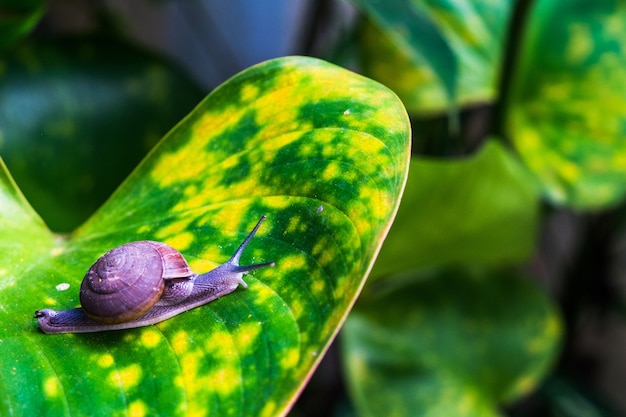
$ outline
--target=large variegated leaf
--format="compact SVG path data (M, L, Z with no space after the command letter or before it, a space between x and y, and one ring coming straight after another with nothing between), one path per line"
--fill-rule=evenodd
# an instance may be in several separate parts
M532 390L546 373L558 352L561 329L560 319L547 297L525 279L506 273L477 273L453 269L430 274L416 273L403 284L388 281L369 286L346 322L342 336L349 385L361 416L365 417L386 415L440 417L500 417L499 407L516 399Z
M356 298L393 219L406 178L409 153L409 127L406 112L395 95L377 83L324 62L308 58L284 58L260 64L234 77L215 91L170 132L97 213L71 236L52 235L28 206L4 171L1 178L0 239L0 372L0 415L240 415L271 416L284 414L331 341ZM37 328L32 313L43 306L59 309L77 307L79 282L88 266L108 248L130 241L144 239L162 240L179 249L199 273L225 261L263 213L269 216L242 258L242 264L275 260L276 267L257 271L246 277L249 287L155 326L127 331L74 335L43 335Z
M538 0L529 19L529 26L510 102L510 110L507 126L510 135L524 160L541 178L546 196L554 202L584 209L604 207L621 201L626 193L626 140L626 42L626 13L623 3L612 1L589 2L581 0L563 2L552 0Z
M507 0L489 1L395 0L387 2L372 0L353 0L365 13L370 23L363 25L360 38L363 65L366 74L384 83L397 92L412 114L447 112L451 104L465 105L492 101L497 95L497 85L508 20L512 7L512 2Z
M69 232L86 220L110 195L158 140L195 106L205 95L171 64L126 43L104 37L85 38L61 37L47 42L23 43L0 57L0 154L26 197L52 230L58 232Z

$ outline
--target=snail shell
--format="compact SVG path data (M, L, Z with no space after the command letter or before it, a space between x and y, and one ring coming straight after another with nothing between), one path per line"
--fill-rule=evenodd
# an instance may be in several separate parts
M91 318L107 324L121 323L133 320L145 314L163 295L166 281L178 278L187 279L195 275L182 255L173 248L161 242L141 241L122 245L107 252L92 265L82 282L80 290L80 302L86 314Z
M161 242L147 241L131 242L110 250L95 262L85 275L80 290L80 300L82 308L58 311L44 308L35 312L39 327L45 333L77 333L124 329L144 326L160 322L188 310L212 301L237 289L239 285L247 287L242 275L252 270L274 265L274 262L240 266L239 259L266 216L262 216L256 225L229 260L211 271L198 275L193 272L182 255L173 248Z

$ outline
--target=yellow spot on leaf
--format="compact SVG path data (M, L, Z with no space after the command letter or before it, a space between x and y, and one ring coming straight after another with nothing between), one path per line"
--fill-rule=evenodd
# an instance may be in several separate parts
M263 128L259 135L263 137L274 137L286 132L299 130L300 131L309 130L302 124L302 119L299 115L299 107L297 104L302 102L302 96L297 97L302 93L295 88L283 88L275 90L270 93L259 97L255 102L255 108L257 111L257 123ZM279 84L282 82L277 80Z
M184 414L188 417L205 417L207 416L206 411L206 405L202 404L203 403L190 402L188 406L187 412Z
M141 379L142 375L142 371L140 365L134 364L124 368L112 371L109 375L108 381L110 385L114 387L118 387L121 385L124 390L128 390L138 385Z
M570 39L567 45L566 52L567 60L576 63L580 62L588 58L593 51L594 47L593 38L590 32L589 27L585 24L570 24L569 30L570 34Z
M227 347L211 346L207 343L207 348L218 352L195 350L182 355L180 359L183 380L176 383L185 388L188 399L186 415L206 415L206 398L216 394L224 399L234 391L241 389L241 378L239 372L236 349L229 343ZM225 358L223 352L228 352Z
M142 401L140 400L136 400L129 405L128 409L128 413L129 417L143 417L147 415L147 409L146 404Z
M333 293L335 299L340 300L346 297L346 294L348 294L350 290L349 285L350 282L348 278L343 278L337 282L335 287Z
M179 388L184 389L185 385L183 376L179 374L179 375L174 378L174 385Z
M326 287L326 283L321 279L316 279L313 283L311 289L312 293L315 295L319 295L325 291Z
M189 248L194 239L194 235L189 232L182 232L172 237L165 239L165 243L171 246L179 251L185 250Z
M536 150L541 147L541 139L537 132L533 130L529 129L525 129L519 133L518 139L520 144L521 148L527 151Z
M319 240L314 246L311 253L316 257L318 263L324 266L328 265L333 262L333 261L337 255L335 249L329 241L328 237L324 237Z
M306 224L304 224L299 216L294 216L289 219L289 223L287 226L284 231L285 234L290 234L299 232L301 233L305 231L306 229Z
M219 367L215 367L207 374L206 379L208 381L219 381L218 384L213 383L213 390L223 396L227 396L240 389L241 377L239 367L235 366L238 362L233 362L229 361L224 363Z
M292 348L285 352L280 361L280 366L285 370L291 370L295 368L298 364L300 356L299 348Z
M386 193L383 193L380 189L364 186L360 188L360 198L368 201L368 205L372 210L372 217L376 219L384 219L387 214L391 211L391 207L393 203L393 197Z
M542 332L537 333L534 337L528 340L525 345L525 349L532 354L541 354L543 353L552 346L553 341L558 339L561 333L561 322L557 316L551 316L546 322Z
M297 131L290 133L277 135L266 140L259 144L260 148L259 149L262 154L267 157L266 161L271 161L274 157L277 152L283 149L287 146L301 139L302 137L302 132Z
M51 398L57 397L59 393L59 384L58 380L54 377L50 377L45 380L44 385L44 392L46 397Z
M339 164L333 163L329 163L322 173L322 180L329 181L333 180L334 178L341 177L342 175L341 170Z
M369 155L378 155L378 157L381 157L380 153L384 150L386 145L384 141L377 137L372 136L364 133L357 133L359 141L360 146L352 148L356 151L363 152Z
M542 94L547 100L554 101L568 100L568 98L573 94L573 90L571 82L553 82L542 87Z
M218 229L223 233L228 235L240 232L243 234L249 232L255 224L250 223L249 225L242 225L241 222L244 216L245 212L249 209L248 205L241 205L233 204L232 207L233 211L231 213L231 205L228 206L228 215L213 216L211 220L212 226ZM256 236L260 236L265 228L262 225L259 231ZM237 244L240 243L238 240Z
M546 330L545 328L546 335L554 339L557 339L559 335L560 335L562 330L561 326L561 322L557 316L552 316L548 321L546 324Z
M207 395L213 395L217 393L223 396L230 394L233 390L240 389L241 379L238 364L238 357L237 348L233 343L233 339L227 331L217 331L210 334L210 338L203 344L203 349L197 349L189 350L192 346L185 346L183 355L179 355L182 372L182 380L175 380L176 385L183 387L186 391L189 399L188 407L186 411L187 415L195 415L206 410L202 400ZM173 341L172 344L177 352L183 349ZM183 339L178 334L174 339Z
M244 85L241 91L241 95L242 101L246 102L250 102L255 100L259 94L259 89L256 85L249 83Z
M613 165L618 169L622 170L626 170L626 154L622 152L620 153L616 153L613 157Z
M262 306L266 305L267 300L272 298L276 296L276 293L269 287L262 285L255 285L254 291L255 297L255 303Z
M196 380L198 376L198 372L200 360L202 357L202 352L198 351L193 352L188 352L181 356L181 367L183 372L183 376L185 381L193 381L192 385L189 388L190 391L194 389L196 385L200 382Z
M153 180L154 180L162 186L167 187L180 181L191 180L199 177L204 167L196 164L190 164L187 159L188 155L186 152L178 151L179 152L167 153L162 154L152 173Z
M557 166L561 175L566 181L570 182L574 182L579 178L581 173L579 168L576 164L563 160L562 160L559 166Z
M183 354L188 350L189 342L189 337L187 333L183 331L179 331L181 332L176 333L171 341L171 345L175 353L179 356Z
M286 256L280 260L280 266L283 270L298 270L304 268L306 265L306 259L304 255L298 254L294 254L292 255Z
M244 108L229 106L218 111L208 112L204 113L202 117L197 121L193 127L193 137L197 142L199 137L201 140L206 140L207 137L219 136L226 130L237 124L245 112Z
M110 367L114 364L114 360L113 356L107 353L100 356L97 362L100 367L106 368Z
M219 259L223 256L216 246L213 250L207 251L202 254L202 257L206 257L207 259L188 259L190 267L194 272L200 274L208 272L216 268L219 264L218 262L214 262L209 260L210 259ZM222 261L226 261L225 257Z
M478 403L477 399L476 394L472 392L468 392L461 396L457 404L458 410L458 415L470 415L475 408L477 403Z
M233 344L233 335L227 331L221 331L217 330L212 333L210 337L206 342L206 346L207 350L215 352L219 356L223 357L227 357L231 355L234 351L235 346Z
M55 299L49 297L45 297L43 301L47 306L52 306L57 304L55 303L57 303Z
M293 315L296 319L300 319L304 311L303 305L300 301L296 300L293 300L290 305L291 311Z
M355 214L350 216L353 220L354 225L357 231L362 232L371 230L371 219L365 216L362 216L360 212L357 207L351 208L351 211L354 210Z
M291 202L289 198L285 198L281 196L282 197L265 197L263 201L264 205L269 208L278 211L282 209L288 208L291 204Z
M157 331L153 330L145 330L141 335L141 342L145 347L149 348L153 348L157 346L160 342L161 341L161 337L159 333Z
M188 228L189 223L191 219L188 217L184 217L179 220L168 223L166 226L159 229L155 236L160 240L162 240L175 237L181 233L185 233Z
M149 225L142 225L137 229L137 233L140 234L146 233L150 231L151 230L151 226Z
M535 388L537 384L537 380L528 376L520 378L513 389L516 394L523 395L530 392Z
M275 401L270 400L265 402L263 409L261 411L260 416L263 417L272 417L280 414L277 410L277 405Z
M238 351L246 352L247 351L253 351L253 346L259 335L261 331L262 327L259 323L254 322L252 323L247 323L241 324L233 335L236 341Z

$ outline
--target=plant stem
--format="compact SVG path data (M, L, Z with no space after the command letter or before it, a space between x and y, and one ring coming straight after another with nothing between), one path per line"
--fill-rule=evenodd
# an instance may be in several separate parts
M514 4L507 35L504 45L504 49L502 63L498 85L499 94L494 106L494 113L492 131L496 136L504 140L506 137L506 132L504 124L506 116L507 106L511 94L512 84L522 48L522 44L526 30L528 18L531 10L534 4L534 0L518 0Z

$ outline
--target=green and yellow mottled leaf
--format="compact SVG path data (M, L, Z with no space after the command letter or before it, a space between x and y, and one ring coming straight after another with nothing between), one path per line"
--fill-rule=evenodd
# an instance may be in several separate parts
M542 181L545 195L554 202L584 209L606 207L622 200L626 191L626 140L626 43L626 11L622 2L614 1L588 2L581 0L562 2L551 0L538 0L529 18L530 23L509 105L510 111L507 123L508 133L522 157Z
M106 38L61 38L45 42L23 43L0 57L0 154L26 197L51 229L57 232L69 232L82 223L106 200L158 140L195 106L205 95L171 64L129 44Z
M410 109L414 103L410 94L405 94L407 90L415 91L418 87L423 87L422 93L437 95L438 99L446 105L450 105L455 102L458 75L457 60L440 29L431 18L412 2L405 0L372 1L368 0L353 0L361 9L368 18L362 27L363 33L361 37L362 51L362 61L366 73L370 73L375 77L381 76L387 78L386 82L396 90ZM429 91L432 86L435 91Z
M409 285L389 286L389 282L368 287L348 319L342 332L343 349L350 389L361 416L490 417L499 416L498 407L516 399L532 390L546 373L557 353L561 332L560 320L546 296L527 280L504 273L470 273L458 269L438 273L416 275Z
M354 1L359 4L366 3L370 7L364 8L371 23L363 25L360 35L360 43L364 73L386 84L398 94L412 114L421 114L447 112L451 105L451 92L455 104L468 105L492 101L497 94L497 84L508 22L513 2L506 0L490 1L396 0L389 2L362 0ZM403 25L397 24L392 17L402 20Z
M495 141L489 141L474 155L468 158L447 160L418 157L412 159L407 187L396 219L372 273L372 279L379 279L419 268L455 264L493 266L525 261L532 253L536 238L539 203L539 193L532 177L516 158Z
M318 59L294 57L265 62L240 73L214 91L159 144L94 216L67 238L50 235L29 212L6 177L2 197L32 225L11 224L2 206L0 221L2 237L12 230L35 230L29 240L18 235L16 245L3 238L0 283L0 373L0 415L186 415L192 416L225 415L275 416L284 414L324 353L358 295L395 214L407 175L410 135L407 115L399 99L384 86ZM78 287L86 269L102 252L125 242L144 239L161 240L179 249L199 273L227 260L261 215L269 215L242 258L242 264L274 260L277 266L256 271L247 276L248 287L160 324L137 330L75 335L43 335L36 327L32 312L43 307L60 309L78 306Z

